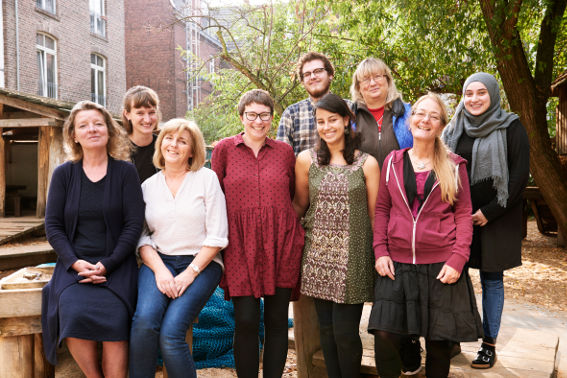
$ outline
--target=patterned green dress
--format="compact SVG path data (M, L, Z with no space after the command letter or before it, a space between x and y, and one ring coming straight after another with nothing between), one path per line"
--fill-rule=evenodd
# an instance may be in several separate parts
M315 151L311 149L312 163L309 169L309 195L310 205L304 219L305 243L302 264L301 294L338 303L355 304L373 300L374 270L374 258L372 248L372 232L367 207L367 194L364 173L362 167L369 154L363 153L358 155L352 165L343 166L329 165L322 166L318 164Z

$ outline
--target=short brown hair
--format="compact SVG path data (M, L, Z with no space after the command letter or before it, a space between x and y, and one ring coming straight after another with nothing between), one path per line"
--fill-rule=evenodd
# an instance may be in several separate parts
M155 107L157 114L157 124L159 125L161 114L159 108L159 98L156 92L152 89L145 86L138 85L128 89L124 96L123 101L122 124L129 135L133 131L131 123L124 114L124 111L131 112L132 108L146 107L148 108Z
M103 115L108 132L108 136L107 151L109 155L115 159L129 161L132 148L126 133L112 117L109 111L101 105L95 103L90 101L80 101L72 109L70 114L66 120L63 127L63 138L65 151L69 160L76 162L83 158L83 150L80 144L75 142L75 134L74 125L77 114L82 111L87 110L97 110Z
M273 116L274 108L274 102L270 95L267 91L260 89L253 89L243 94L239 101L238 108L239 115L243 117L245 107L253 103L264 105L270 108L270 112Z
M296 69L296 73L300 80L303 81L303 66L307 63L314 60L320 60L323 62L325 70L326 70L329 76L334 76L335 72L334 67L327 56L321 53L315 52L309 52L300 57L297 63Z
M172 119L165 123L161 129L155 144L155 150L153 158L153 165L162 170L165 168L165 161L161 149L162 142L165 135L174 133L178 134L184 131L188 131L190 135L192 156L188 162L190 171L197 171L204 166L206 157L205 141L201 131L195 122L185 119L175 118L177 119Z

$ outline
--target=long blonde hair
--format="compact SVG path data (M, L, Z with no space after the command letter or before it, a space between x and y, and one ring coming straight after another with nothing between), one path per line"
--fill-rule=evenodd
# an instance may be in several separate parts
M441 192L441 200L453 205L456 199L458 188L461 184L456 168L456 164L450 156L450 151L442 140L439 134L435 140L434 144L433 169L437 178ZM443 128L449 123L447 109L443 101L438 94L430 92L417 100L412 107L412 113L411 117L413 117L418 105L426 99L430 99L436 102L440 109L440 120Z

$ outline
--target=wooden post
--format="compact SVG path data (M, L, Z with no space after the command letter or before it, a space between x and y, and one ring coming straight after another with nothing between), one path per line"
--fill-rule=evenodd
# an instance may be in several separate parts
M5 163L5 144L4 139L2 135L3 129L0 128L0 217L5 217L5 208L6 186L6 177L5 172L6 168Z
M36 217L43 217L45 214L45 209L47 197L49 169L49 148L53 133L53 127L47 126L49 127L39 127L38 138L38 174L37 178L38 182L37 189L37 196Z
M294 329L295 346L297 357L298 378L310 378L323 376L327 375L321 375L320 369L315 369L313 362L313 357L314 353L321 349L318 319L313 301L311 297L301 296L299 300L293 303Z

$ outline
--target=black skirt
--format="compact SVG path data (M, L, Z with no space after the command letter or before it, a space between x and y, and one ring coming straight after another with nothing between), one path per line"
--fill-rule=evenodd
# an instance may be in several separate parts
M369 321L368 332L384 331L405 335L418 335L430 340L447 340L456 342L475 341L483 337L482 324L476 304L473 287L466 268L457 282L453 284L443 284L436 278L445 263L423 264L417 265L394 262L395 280L385 277L378 276L376 280L374 301Z
M126 306L118 296L105 286L86 283L72 285L64 290L60 296L59 305L60 340L69 337L98 341L125 341L129 339L130 319Z

